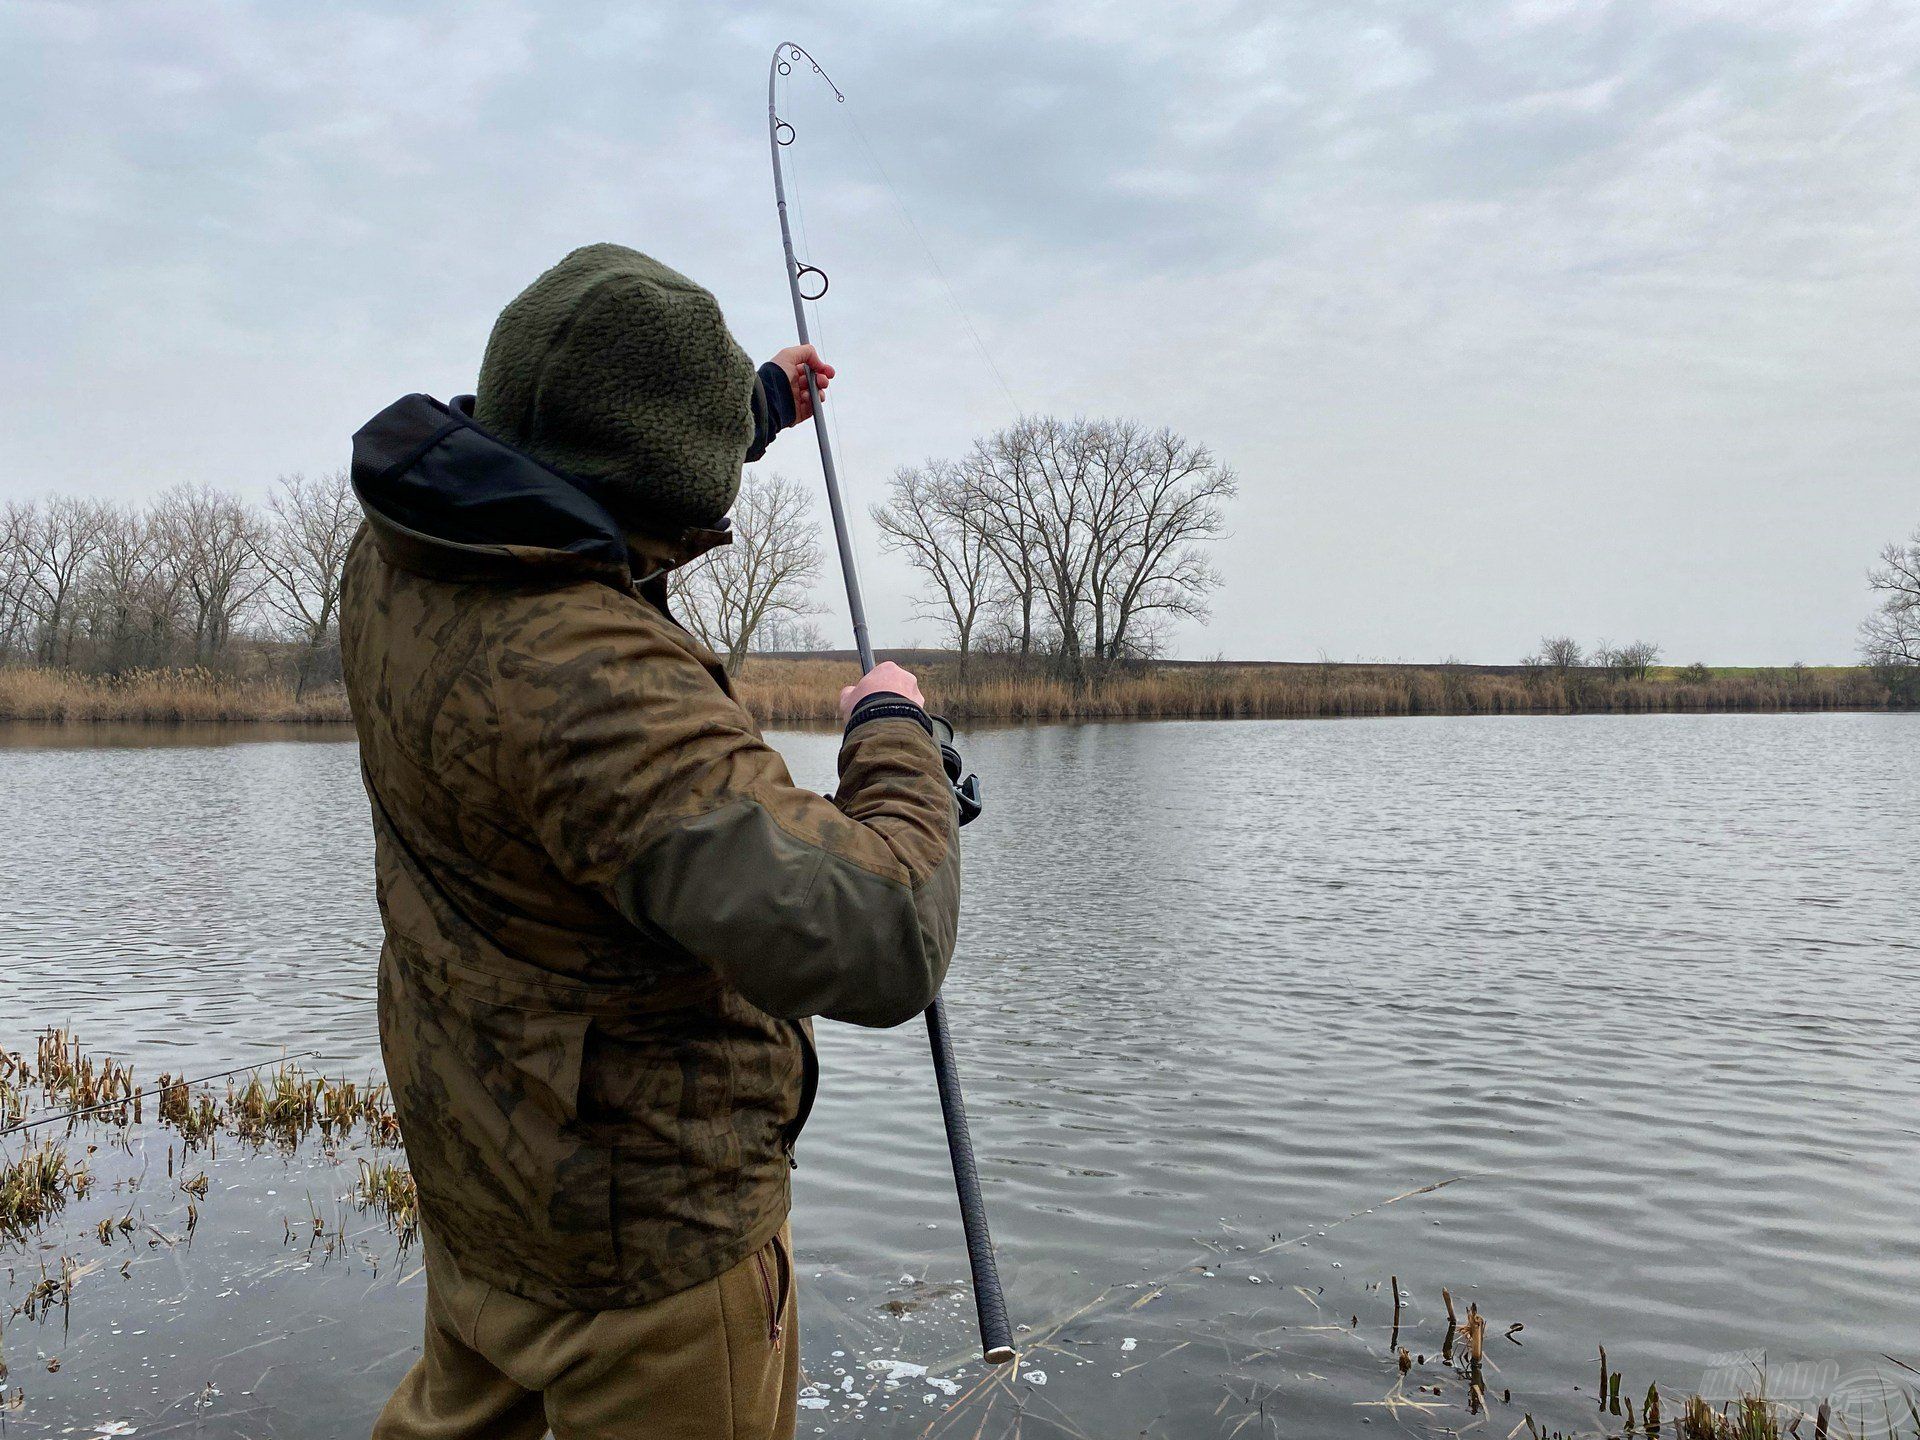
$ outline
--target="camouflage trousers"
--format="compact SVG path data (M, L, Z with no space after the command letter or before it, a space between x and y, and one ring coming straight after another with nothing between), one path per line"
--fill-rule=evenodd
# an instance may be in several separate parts
M788 1232L784 1229L770 1243L718 1278L642 1307L594 1312L554 1309L534 1303L462 1274L430 1234L425 1240L427 1307L424 1353L390 1399L372 1431L376 1440L537 1440L549 1431L561 1440L792 1440L799 1378L794 1276Z

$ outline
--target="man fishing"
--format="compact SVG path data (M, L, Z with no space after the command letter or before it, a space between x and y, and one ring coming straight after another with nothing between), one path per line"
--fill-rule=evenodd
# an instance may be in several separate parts
M378 982L383 1054L420 1199L427 1275L426 1347L376 1423L379 1440L539 1437L791 1437L799 1372L788 1217L791 1156L818 1080L808 1017L890 1027L918 1015L937 993L953 951L960 885L955 800L915 677L887 663L841 693L840 786L830 801L798 787L733 695L722 665L669 614L666 575L729 537L725 518L741 474L782 428L811 418L807 373L823 389L835 372L804 344L754 370L707 291L655 260L615 245L576 250L506 306L490 336L475 398L397 400L355 435L352 476L367 519L345 566L342 653L376 836L376 879L385 932Z

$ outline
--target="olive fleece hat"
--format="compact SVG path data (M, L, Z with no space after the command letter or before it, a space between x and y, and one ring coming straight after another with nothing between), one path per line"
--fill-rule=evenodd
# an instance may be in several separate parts
M504 309L492 329L479 376L474 416L481 425L540 461L587 482L598 499L624 524L657 532L712 525L725 516L737 493L744 459L755 435L752 408L756 368L729 332L715 297L688 278L636 250L605 242L577 249L534 281Z

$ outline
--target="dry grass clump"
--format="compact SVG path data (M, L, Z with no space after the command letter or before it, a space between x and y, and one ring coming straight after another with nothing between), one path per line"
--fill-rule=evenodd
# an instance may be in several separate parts
M399 1238L403 1246L411 1243L417 1234L419 1223L418 1191L415 1182L408 1170L389 1161L375 1165L362 1158L359 1162L360 1175L351 1197L353 1204L361 1211L373 1210L381 1215L390 1231Z
M26 1237L64 1207L70 1195L83 1196L91 1185L91 1176L84 1167L74 1167L64 1146L52 1138L37 1143L27 1141L18 1157L0 1160L0 1238L18 1240Z
M360 1124L376 1149L400 1144L400 1132L387 1085L370 1083L363 1088L350 1081L322 1080L318 1098L318 1122L324 1136L330 1139L337 1135L344 1135Z
M290 1147L319 1122L322 1082L307 1077L296 1065L282 1065L264 1079L256 1071L238 1091L230 1080L225 1114L233 1131L243 1140L258 1144L272 1139Z
M1717 1410L1699 1395L1689 1399L1675 1427L1680 1440L1773 1440L1786 1433L1777 1407L1762 1397L1749 1396L1724 1404Z
M362 1124L375 1147L399 1144L400 1133L385 1084L358 1085L351 1081L309 1075L297 1065L285 1063L263 1077L256 1072L241 1088L229 1082L227 1104L212 1111L215 1119L244 1141L258 1145L270 1140L291 1149L316 1127L329 1142Z
M0 1128L10 1125L26 1114L28 1099L28 1089L32 1081L32 1068L23 1055L0 1047Z
M162 1124L181 1128L190 1122L192 1113L192 1093L185 1077L175 1077L169 1072L161 1072L157 1081L159 1117Z
M189 1149L194 1148L220 1129L222 1122L222 1113L211 1096L203 1091L196 1095L186 1077L177 1077L163 1071L158 1078L159 1116L161 1123L176 1129Z
M115 1112L100 1118L125 1124L128 1115L121 1113L137 1109L142 1096L136 1089L130 1067L107 1056L95 1057L82 1053L78 1041L63 1027L50 1027L38 1038L38 1080L48 1102L58 1104L69 1111L90 1110Z
M297 699L293 686L276 680L231 678L205 669L135 671L116 677L95 677L65 671L29 668L0 668L0 719L57 722L123 721L172 723L193 722L268 721L287 723L330 723L350 720L343 689L336 687L316 689Z
M1835 1417L1830 1402L1822 1401L1814 1412L1767 1397L1763 1374L1760 1391L1716 1404L1696 1394L1682 1401L1672 1423L1674 1440L1839 1440L1843 1437L1883 1436L1887 1440L1916 1440L1920 1435L1920 1403L1910 1391L1893 1390L1884 1398L1882 1416L1876 1427L1855 1432L1844 1417ZM1622 1374L1609 1369L1605 1347L1599 1349L1599 1406L1604 1417L1623 1420L1623 1436L1643 1435L1653 1440L1663 1436L1663 1405L1657 1384L1649 1384L1638 1416L1631 1398L1622 1396ZM1563 1432L1539 1427L1529 1413L1522 1422L1532 1440L1573 1440ZM1906 1413L1899 1414L1893 1402L1897 1395Z
M1802 1434L1801 1425L1808 1417L1797 1408L1782 1406L1762 1396L1749 1395L1716 1405L1696 1395L1686 1399L1673 1423L1672 1434L1676 1440L1828 1440L1832 1433L1826 1406L1822 1406L1810 1436ZM1656 1440L1665 1433L1657 1387L1650 1387L1642 1414L1636 1419L1631 1400L1624 1401L1625 1436L1644 1435ZM1573 1440L1562 1431L1542 1428L1529 1415L1522 1421L1530 1440ZM1623 1416L1622 1404L1616 1394L1608 1412L1611 1416ZM1897 1433L1890 1425L1885 1434L1892 1440Z

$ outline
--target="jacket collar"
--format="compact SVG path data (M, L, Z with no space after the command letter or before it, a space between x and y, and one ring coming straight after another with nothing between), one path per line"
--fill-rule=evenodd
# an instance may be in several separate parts
M455 582L598 581L627 591L732 539L726 524L657 534L624 528L595 496L590 482L564 473L512 447L478 425L472 417L472 397L462 396L449 405L419 393L394 401L354 435L351 478L376 544L390 563L413 572Z
M629 531L627 537L630 564L635 583L680 567L717 547L731 544L733 539L730 522L723 520L717 527L688 527L670 535L659 535L641 531Z

